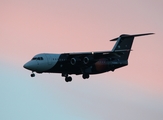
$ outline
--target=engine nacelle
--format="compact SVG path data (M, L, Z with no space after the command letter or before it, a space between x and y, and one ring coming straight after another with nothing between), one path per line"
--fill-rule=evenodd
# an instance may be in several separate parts
M72 64L70 65L75 65L79 63L80 63L81 59L79 58L71 58L70 62Z
M83 63L86 64L90 63L91 60L92 62L93 58L92 56L86 56L85 58L84 56Z

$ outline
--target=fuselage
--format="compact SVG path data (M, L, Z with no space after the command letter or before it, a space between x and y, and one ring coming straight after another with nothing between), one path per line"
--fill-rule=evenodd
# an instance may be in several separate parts
M25 68L34 72L41 73L58 73L75 74L77 75L85 73L90 74L96 74L105 72L110 71L114 71L114 69L124 66L125 66L128 64L127 61L123 61L111 60L107 58L101 57L103 58L94 59L93 58L91 62L90 60L88 64L84 63L84 57L79 60L76 60L76 63L73 63L73 56L71 59L67 53L59 54L57 54L43 53L41 54L35 55L31 60L24 65L24 69Z

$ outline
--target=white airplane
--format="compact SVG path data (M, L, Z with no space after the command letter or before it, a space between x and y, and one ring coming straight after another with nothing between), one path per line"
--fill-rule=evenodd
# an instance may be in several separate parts
M144 33L146 34L141 34L131 35L123 34L116 38L109 41L117 41L112 50L110 51L92 52L72 53L53 54L47 53L38 54L33 57L30 61L26 63L23 67L31 71L32 71L31 77L35 76L34 72L39 73L60 73L64 78L65 76L65 81L68 82L72 81L72 77L70 76L71 74L82 75L83 79L88 79L90 75L94 74L105 73L103 72L113 71L118 68L123 67L128 65L128 59L131 49L134 38L135 37L155 34L153 33Z

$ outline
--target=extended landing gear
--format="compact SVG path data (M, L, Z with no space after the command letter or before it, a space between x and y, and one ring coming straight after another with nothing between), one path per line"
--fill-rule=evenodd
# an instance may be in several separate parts
M71 76L67 76L66 78L65 76L65 81L67 82L71 82L72 81L72 77Z
M62 77L65 77L65 81L67 82L71 82L72 81L72 77L70 76L67 75L69 74L62 73ZM83 79L88 79L89 78L89 74L86 74L86 73L82 75Z
M70 75L69 77L67 73L62 73L62 77L65 77L65 81L67 82L71 82L72 81L72 77Z
M84 74L82 75L83 79L88 79L89 78L89 74Z
M32 71L31 77L35 77L35 75Z

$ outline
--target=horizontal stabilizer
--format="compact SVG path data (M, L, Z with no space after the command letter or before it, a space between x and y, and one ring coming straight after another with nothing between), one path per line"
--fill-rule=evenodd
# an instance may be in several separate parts
M146 33L144 34L139 34L131 35L123 34L118 37L111 40L109 41L117 41L119 37L120 38L122 38L126 37L124 38L129 37L136 37L140 36L151 35L155 33Z

